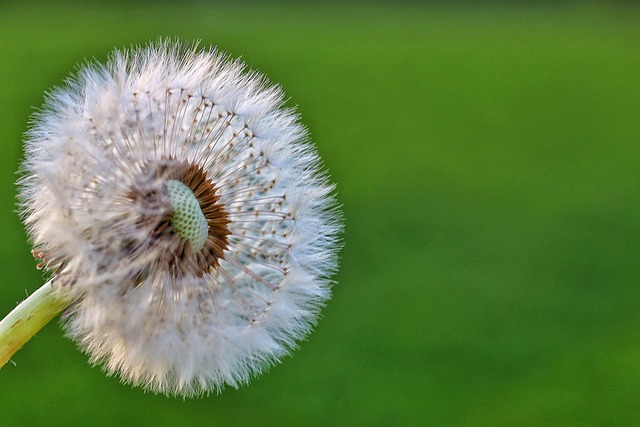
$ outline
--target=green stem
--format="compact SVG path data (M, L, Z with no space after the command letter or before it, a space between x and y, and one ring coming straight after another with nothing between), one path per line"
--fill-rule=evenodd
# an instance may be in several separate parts
M73 302L68 298L63 297L54 290L54 278L45 284L14 308L0 323L0 368L33 336L52 319Z

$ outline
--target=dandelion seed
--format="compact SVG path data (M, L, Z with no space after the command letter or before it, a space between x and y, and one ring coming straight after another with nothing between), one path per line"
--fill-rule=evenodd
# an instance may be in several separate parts
M283 95L279 87L269 85L264 77L212 50L166 41L113 54L107 65L84 66L77 77L51 94L27 137L20 192L21 206L39 265L53 274L52 287L76 302L65 311L65 330L90 357L91 362L103 365L108 373L156 392L188 396L222 390L225 385L239 386L289 353L310 331L330 293L330 275L336 272L338 237L342 227L330 184L319 168L320 161L296 115L282 107Z

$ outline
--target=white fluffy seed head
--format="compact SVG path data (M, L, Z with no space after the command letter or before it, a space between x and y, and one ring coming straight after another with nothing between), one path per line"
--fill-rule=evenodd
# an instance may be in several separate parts
M330 277L336 270L341 224L331 185L319 168L319 159L295 114L282 107L283 95L279 87L268 85L265 78L209 48L201 50L183 43L163 42L114 54L106 65L87 65L66 86L52 91L26 138L20 197L23 216L36 253L61 290L78 298L65 317L66 331L91 358L126 381L157 392L187 396L221 390L225 385L238 386L288 354L311 329L330 294Z

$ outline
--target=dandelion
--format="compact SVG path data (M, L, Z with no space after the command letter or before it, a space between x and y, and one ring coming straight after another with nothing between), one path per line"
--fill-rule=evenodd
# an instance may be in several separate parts
M50 295L51 309L42 324L66 307L63 317L66 332L90 357L90 361L128 382L155 392L190 396L244 384L286 355L309 333L330 294L331 276L336 270L341 225L331 185L320 169L320 161L296 115L284 107L281 88L269 84L263 76L215 51L177 42L160 41L147 47L115 52L106 65L87 65L66 86L52 91L27 136L19 198L23 215L40 267L51 273L51 280L38 292Z

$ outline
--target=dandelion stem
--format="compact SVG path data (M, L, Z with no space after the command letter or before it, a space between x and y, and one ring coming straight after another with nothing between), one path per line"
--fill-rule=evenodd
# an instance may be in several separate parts
M33 336L52 319L72 303L71 299L61 296L60 292L55 292L54 285L54 278L45 284L14 308L0 323L0 368Z

